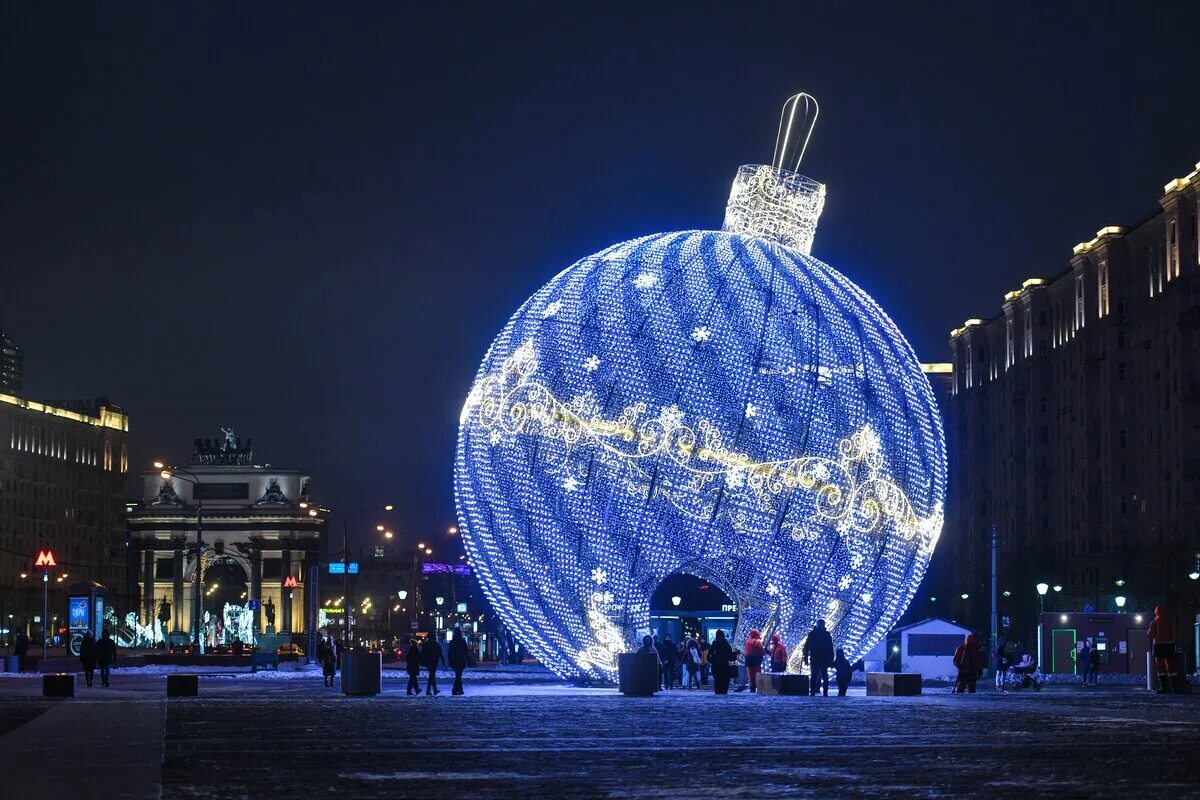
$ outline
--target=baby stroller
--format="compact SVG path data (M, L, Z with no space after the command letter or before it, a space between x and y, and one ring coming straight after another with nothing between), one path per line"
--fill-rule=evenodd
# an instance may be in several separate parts
M1018 690L1032 687L1036 691L1040 691L1043 687L1035 676L1036 663L1027 653L1020 662L1009 667L1006 674L1005 689Z

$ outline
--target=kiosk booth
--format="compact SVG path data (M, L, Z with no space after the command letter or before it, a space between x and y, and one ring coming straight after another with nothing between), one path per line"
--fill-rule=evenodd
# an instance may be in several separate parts
M91 631L95 639L99 640L104 627L105 599L107 588L101 584L93 581L86 581L69 585L68 608L69 648L72 655L78 657L85 632Z

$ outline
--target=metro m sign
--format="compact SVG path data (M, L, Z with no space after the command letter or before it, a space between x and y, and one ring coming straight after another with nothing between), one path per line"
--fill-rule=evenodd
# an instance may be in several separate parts
M52 551L39 551L35 564L36 567L55 567L57 564L54 558Z
M298 586L298 582L296 577L288 575L283 584L284 588L294 588Z

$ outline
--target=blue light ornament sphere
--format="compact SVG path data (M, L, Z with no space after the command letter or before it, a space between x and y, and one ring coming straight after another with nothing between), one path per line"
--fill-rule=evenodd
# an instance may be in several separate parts
M801 642L817 620L823 619L851 662L864 655L897 622L921 581L941 529L946 476L944 440L935 400L917 359L896 326L866 293L839 272L808 254L824 199L824 186L781 168L749 165L737 173L723 231L666 232L621 243L573 264L527 300L498 335L486 356L462 412L455 473L458 515L470 562L489 599L512 633L543 663L562 676L614 677L617 653L628 651L650 626L649 599L663 578L677 571L702 577L724 590L739 608L736 645L752 627L781 633L798 671Z

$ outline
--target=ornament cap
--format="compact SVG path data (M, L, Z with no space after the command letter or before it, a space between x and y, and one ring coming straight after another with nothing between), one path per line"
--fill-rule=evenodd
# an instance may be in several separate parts
M826 187L817 181L789 170L763 165L744 165L737 171L727 204L723 230L768 240L796 250L806 255L810 255L819 217L823 209Z
M817 99L805 93L797 93L787 100L782 109L772 165L747 165L739 168L728 200L723 230L758 237L810 254L818 220L824 204L825 186L796 172L803 158L819 113Z

